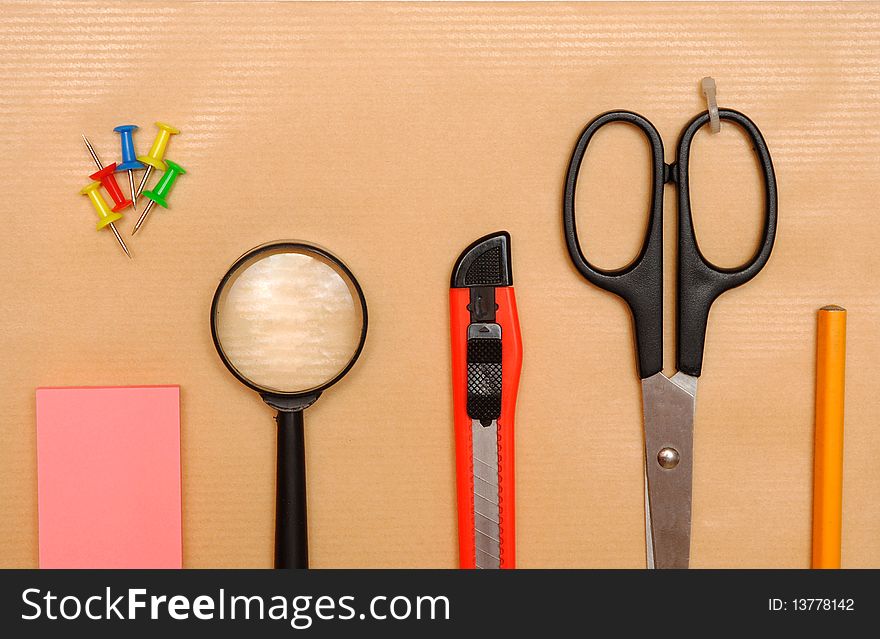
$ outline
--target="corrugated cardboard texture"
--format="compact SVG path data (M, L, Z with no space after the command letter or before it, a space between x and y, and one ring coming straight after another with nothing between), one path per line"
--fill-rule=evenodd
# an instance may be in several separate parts
M562 180L575 139L588 120L608 108L629 108L650 117L665 138L668 160L685 122L705 107L697 87L701 76L717 78L720 104L744 111L760 125L776 163L780 200L779 240L770 263L755 281L720 298L712 312L697 411L692 566L806 567L809 561L816 308L833 301L849 309L843 564L880 567L880 436L877 389L880 360L880 233L877 222L880 73L880 12L876 4L371 4L125 3L13 3L0 7L0 206L4 243L0 258L0 359L4 367L0 406L0 565L37 565L34 389L41 385L181 384L185 566L270 566L272 554L275 432L271 411L222 367L211 344L207 314L216 283L234 258L259 242L292 237L316 241L341 255L359 277L368 298L371 324L365 352L351 374L307 412L311 551L315 567L452 567L457 566L447 298L448 275L457 254L480 234L509 229L525 351L518 415L518 560L521 567L644 566L641 407L629 317L623 302L581 280L566 256L561 225ZM190 171L130 245L135 259L129 263L108 233L96 234L90 203L77 194L94 168L78 136L86 132L108 163L119 152L113 125L137 122L136 146L145 152L157 118L182 128L167 153ZM582 175L579 219L586 251L599 265L623 265L636 252L645 223L648 148L635 132L619 127L597 136ZM748 258L757 243L761 213L756 167L743 136L729 125L716 138L703 131L694 145L692 188L699 238L705 254L725 266ZM667 190L667 371L672 371L674 194Z

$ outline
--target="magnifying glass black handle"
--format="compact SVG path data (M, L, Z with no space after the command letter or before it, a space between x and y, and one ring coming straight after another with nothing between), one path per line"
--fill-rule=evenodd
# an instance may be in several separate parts
M294 411L279 411L276 417L277 427L277 446L275 538L275 568L281 569L292 568L308 568L308 539L304 434L304 422L302 410Z

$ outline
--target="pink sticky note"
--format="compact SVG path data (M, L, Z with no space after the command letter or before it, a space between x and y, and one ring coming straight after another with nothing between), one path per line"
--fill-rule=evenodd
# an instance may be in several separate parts
M39 519L39 552L41 568L178 568L182 567L179 392L177 385L146 387L102 387L40 388L36 390L37 422Z

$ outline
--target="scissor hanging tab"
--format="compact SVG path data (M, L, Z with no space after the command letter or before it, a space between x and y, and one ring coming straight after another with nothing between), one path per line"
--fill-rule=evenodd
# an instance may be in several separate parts
M708 76L701 79L701 87L703 95L706 99L710 122L710 130L714 133L719 133L721 130L721 119L719 115L719 111L717 101L717 89L715 80Z
M466 248L457 260L452 272L450 297L453 392L455 425L460 563L461 568L511 568L515 567L514 502L514 412L521 362L521 344L512 279L509 234L502 231L481 238Z

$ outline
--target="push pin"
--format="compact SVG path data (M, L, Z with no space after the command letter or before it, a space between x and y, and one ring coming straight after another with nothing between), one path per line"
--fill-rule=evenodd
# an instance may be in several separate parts
M715 79L708 76L701 79L701 86L702 92L707 102L707 108L710 120L710 128L713 133L718 133L721 129L721 124L717 102L717 91Z
M136 190L134 184L134 170L138 170L146 168L141 162L137 160L133 142L133 131L139 128L137 125L122 125L114 128L115 132L120 133L121 139L122 162L117 165L117 171L128 171L130 190L132 202L132 208L136 211Z
M158 204L164 208L168 208L167 196L178 176L187 172L181 166L170 160L164 161L167 167L165 172L153 190L148 190L143 192L143 196L151 200L144 209L136 223L132 233L133 236L139 229L152 209L154 204Z
M89 176L93 180L101 182L114 201L114 212L121 211L133 203L129 200L125 199L114 174L117 168L115 163L105 168L84 133L82 136L87 148L99 171Z
M166 171L166 165L163 159L167 145L172 135L180 134L179 130L168 124L160 122L155 123L159 130L147 155L138 157L137 160L147 165L145 172L134 196L135 201L141 195L150 176L154 168L162 171Z
M115 162L90 175L90 179L100 182L101 184L111 197L114 203L112 210L114 212L119 212L132 205L132 201L125 198L119 186L114 174L117 167Z
M115 225L114 222L122 218L121 214L110 209L108 204L99 190L101 186L100 182L95 181L83 188L79 193L89 197L100 219L96 227L98 231L107 226L110 228L126 255L131 259L131 255Z

